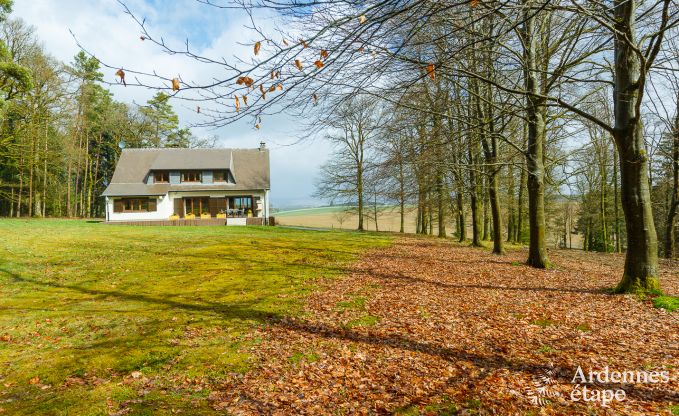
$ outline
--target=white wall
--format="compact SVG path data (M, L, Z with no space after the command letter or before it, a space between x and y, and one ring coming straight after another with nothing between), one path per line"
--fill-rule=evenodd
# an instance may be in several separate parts
M110 197L107 197L106 204L108 215L108 221L125 221L148 220L161 220L168 219L173 212L173 201L166 195L158 197L157 202L157 210L152 212L132 212L114 213L114 199Z
M262 198L260 207L262 208L259 212L259 217L268 217L269 203L268 199L269 191L194 191L190 192L169 192L169 195L165 195L158 198L157 211L153 212L138 212L114 213L114 198L110 197L106 197L107 221L127 221L160 220L167 220L174 212L174 198L210 196L213 197L225 197L251 195Z

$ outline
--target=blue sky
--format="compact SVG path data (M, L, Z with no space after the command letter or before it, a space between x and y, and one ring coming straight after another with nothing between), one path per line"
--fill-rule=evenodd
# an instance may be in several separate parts
M15 0L13 18L21 18L34 27L47 52L63 62L70 62L79 49L69 31L73 32L83 46L106 63L116 66L181 75L183 79L205 80L218 75L216 68L174 55L165 54L149 42L139 41L140 32L134 21L124 13L123 7L116 0ZM301 120L285 116L276 116L265 119L260 130L253 129L251 119L218 129L192 129L197 136L218 136L220 147L257 147L260 141L266 142L271 154L272 200L274 206L283 207L316 205L321 202L312 199L313 185L319 166L328 158L329 146L322 140L310 138L295 145L306 133L299 128ZM242 11L217 9L191 0L127 0L126 4L139 17L146 18L148 27L155 37L161 36L170 44L180 48L187 38L193 50L213 57L231 59L250 56L254 35L244 27L250 22ZM111 88L117 100L132 104L143 103L151 97L155 91L132 87L115 86ZM194 106L178 101L173 103L183 125L201 122ZM114 71L103 70L108 81L115 80ZM261 24L266 26L273 20L261 16Z

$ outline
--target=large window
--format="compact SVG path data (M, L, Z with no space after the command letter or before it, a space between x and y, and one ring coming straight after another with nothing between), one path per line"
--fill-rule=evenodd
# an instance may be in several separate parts
M197 216L199 216L203 213L210 213L209 202L209 198L203 197L198 198L184 198L185 204L185 210L186 214L192 213Z
M169 181L169 172L154 172L154 183L168 183Z
M122 212L145 212L149 211L149 198L126 198L121 200L122 204ZM155 211L155 207L153 207L152 211Z
M201 182L201 172L199 171L186 171L182 172L182 182Z
M246 197L233 197L229 198L229 208L244 210L251 209L252 207L252 198L248 196Z
M213 174L213 178L214 182L228 182L228 171L224 170L220 170L218 171L214 171Z

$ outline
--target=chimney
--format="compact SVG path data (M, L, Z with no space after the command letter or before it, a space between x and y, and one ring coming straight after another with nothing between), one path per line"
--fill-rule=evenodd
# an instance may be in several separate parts
M260 142L259 150L262 151L266 149L266 145L264 141Z

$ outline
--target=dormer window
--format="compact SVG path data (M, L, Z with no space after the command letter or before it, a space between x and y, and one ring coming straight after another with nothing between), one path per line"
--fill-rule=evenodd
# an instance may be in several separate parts
M226 170L219 170L213 172L213 181L216 182L228 182L228 175Z
M156 171L158 172L154 172L154 183L168 183L169 181L169 172Z
M201 182L202 178L201 171L183 171L181 177L181 181L184 182Z

